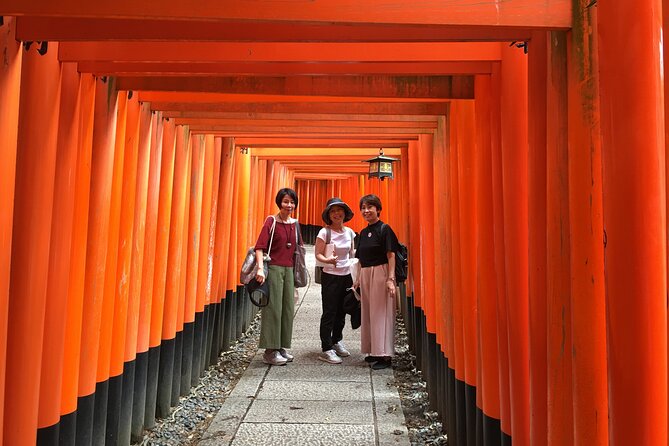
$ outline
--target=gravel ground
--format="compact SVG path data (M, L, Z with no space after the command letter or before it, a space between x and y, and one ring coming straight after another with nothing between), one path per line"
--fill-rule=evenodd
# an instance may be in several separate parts
M168 418L157 420L155 428L147 431L141 445L162 446L195 446L209 425L227 397L248 366L256 352L259 334L259 314L242 338L227 351L221 355L218 363L208 369L200 383L188 396L181 398L179 406L175 407ZM446 435L441 432L441 423L436 412L427 411L428 399L425 382L421 379L421 372L415 368L415 356L408 350L407 338L402 319L398 315L396 334L396 355L393 361L394 374L407 424L411 445L447 445Z

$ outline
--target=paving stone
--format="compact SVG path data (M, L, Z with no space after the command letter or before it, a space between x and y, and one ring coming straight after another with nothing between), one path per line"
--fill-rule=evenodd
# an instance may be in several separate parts
M320 381L324 382L333 381L348 381L370 383L370 377L369 368L365 365L360 364L356 365L332 365L319 361L320 364L302 364L298 367L292 367L289 365L285 367L272 367L266 377L267 381L285 380L304 381Z
M254 423L262 422L273 423L314 423L337 424L363 424L372 425L374 421L373 407L371 401L318 401L272 400L258 400L253 403L243 421Z
M373 425L348 425L314 424L283 424L257 423L244 423L240 428L231 446L242 446L273 445L298 446L367 446L375 444L375 435Z
M294 381L289 382L285 381L265 381L257 396L258 399L266 399L279 400L288 398L296 400L325 401L371 401L372 395L370 385L366 383L346 382L334 383L324 382Z

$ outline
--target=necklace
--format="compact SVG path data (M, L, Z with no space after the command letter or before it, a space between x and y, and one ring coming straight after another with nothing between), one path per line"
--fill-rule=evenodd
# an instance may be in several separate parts
M283 226L286 233L287 242L286 244L286 248L289 249L292 247L291 239L292 225L285 221L279 217L282 223L282 227Z

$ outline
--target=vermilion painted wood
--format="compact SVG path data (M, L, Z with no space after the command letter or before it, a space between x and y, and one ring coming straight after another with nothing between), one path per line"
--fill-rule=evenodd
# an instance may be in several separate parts
M500 392L501 426L502 434L512 435L509 376L510 372L509 365L507 294L505 263L504 217L502 161L501 78L501 64L494 67L491 77L492 85L492 117L491 121L493 201L494 225L495 266L497 281L497 292L498 344L500 363Z
M326 122L331 121L346 121L357 122L361 121L380 122L423 122L427 124L435 122L439 115L409 115L356 114L336 113L318 113L256 112L237 112L184 110L164 111L164 116L172 118L188 118L236 120L236 121L247 120L250 118L261 120L285 120L289 121L298 120L305 120L311 122L318 120ZM364 125L369 125L369 122Z
M77 405L84 299L85 276L87 251L87 236L89 224L89 199L91 191L91 165L94 123L95 96L96 84L95 79L89 75L81 75L78 94L80 112L78 133L77 162L75 183L75 202L73 222L72 245L68 287L67 312L65 328L64 352L61 399L61 414L71 414L76 410Z
M459 142L459 138L463 137L461 129L458 123L459 104L452 103L449 116L450 124L450 144L449 175L451 191L450 210L451 216L452 244L451 254L452 296L453 338L453 356L449 362L449 366L454 370L456 379L465 382L465 365L463 316L462 267L462 245L460 214L460 200L462 199L459 186L460 182L458 165L461 154L462 146ZM463 438L465 433L457 431L456 437Z
M24 54L21 70L21 89L19 111L13 225L11 266L8 313L5 400L11 402L4 412L4 445L29 445L35 443L38 421L40 373L41 369L51 229L60 95L60 67L54 50L41 57L35 50ZM35 131L35 122L40 122L40 132Z
M614 445L633 444L664 444L668 442L667 421L667 353L666 262L666 196L664 123L662 97L662 2L658 0L631 1L624 0L612 5L606 4L598 5L598 47L601 103L602 129L603 198L605 241L605 266L607 302L607 329L609 392L609 444ZM635 32L626 39L614 30L624 25Z
M215 231L215 221L212 214L214 192L213 183L215 150L213 136L208 136L202 141L205 156L204 165L204 169L201 220L201 231L198 262L199 260L198 277L197 275L198 284L197 288L198 294L202 294L206 304L210 304L212 296L210 275L211 263L211 256L213 256L214 238L215 232L212 233L212 226Z
M409 244L412 248L412 254L409 258L410 266L409 268L416 279L413 285L413 289L414 305L419 308L423 308L424 282L420 279L422 276L422 268L420 260L421 256L422 245L420 241L420 222L415 218L409 220ZM420 147L418 141L411 141L408 145L406 161L408 165L408 184L409 202L419 198L419 169ZM362 194L371 193L366 190L362 190Z
M125 157L126 152L125 146L127 115L127 92L118 92L118 99L113 167L110 195L106 199L110 201L110 207L108 219L108 236L106 242L108 243L105 266L104 292L102 300L96 378L98 383L108 380L111 360L111 348L113 336L114 311L116 303L116 274L118 265L119 249L118 251L121 219L122 192Z
M89 41L112 40L175 40L210 41L309 42L323 41L336 42L390 42L475 41L485 40L502 41L524 41L531 37L530 31L524 27L432 25L364 23L351 24L325 23L224 21L181 19L160 20L144 19L111 19L95 18L22 16L17 18L17 39L23 41Z
M478 342L476 329L477 317L477 280L476 261L477 257L476 244L476 230L478 223L476 212L476 186L475 179L476 151L476 142L474 102L469 101L457 103L458 135L458 144L461 149L458 154L458 173L460 192L460 224L463 315L464 356L465 360L465 383L475 387L477 383L476 378Z
M492 64L488 61L480 61L468 60L461 61L364 62L314 62L310 61L298 62L209 62L195 61L187 63L157 62L141 62L87 61L78 62L79 71L83 73L92 73L98 75L136 76L170 76L187 75L210 76L232 75L239 76L249 75L272 76L321 74L326 75L461 75L490 73Z
M0 290L0 358L5 358L7 342L7 325L11 256L11 247L12 233L17 142L22 54L20 45L15 39L16 20L8 16L5 20L6 31L0 34L0 47L5 55L7 61L0 66L0 107L3 111L3 118L0 122L0 164L2 171L0 175L0 230ZM4 401L6 362L0 360L0 401ZM2 439L4 412L4 404L0 404L0 439Z
M162 167L164 122L159 112L152 114L151 147L147 196L146 229L144 252L142 264L142 279L140 295L140 302L138 319L137 354L147 352L150 346L151 324L153 309L153 296L156 260L158 252L158 237L159 209L161 188Z
M429 333L436 334L435 295L436 289L434 264L439 256L436 254L434 234L434 225L419 224L421 234L420 238L421 242L421 254L420 258L423 287L422 305L426 318L426 328ZM419 139L419 151L415 160L418 165L418 173L419 177L417 194L411 197L418 209L418 218L420 222L434 222L434 213L435 207L425 205L425 203L434 203L433 181L434 177L433 166L434 140L432 136L422 135Z
M237 152L233 138L224 138L222 155L223 159L224 172L226 180L226 195L225 197L226 207L228 211L224 219L224 234L227 234L223 252L226 260L221 263L222 272L226 277L226 285L224 290L230 290L235 291L238 280L238 271L234 270L235 243L236 231L233 220L236 216L235 198L235 173L237 169ZM272 195L271 191L268 195Z
M147 299L143 299L141 293L143 283L151 279L152 275L143 276L144 257L150 244L155 248L155 213L157 201L149 195L150 181L155 178L156 172L151 169L160 165L152 159L152 141L155 145L155 138L151 138L155 131L157 123L156 115L151 113L149 105L145 103L140 105L139 116L137 176L132 249L129 282L129 291L126 335L124 359L128 362L135 360L138 350L139 331L145 329L140 324L140 313L145 314L141 309L146 308Z
M74 64L63 64L61 68L60 93L60 107L57 112L59 117L56 156L52 223L47 284L47 295L45 311L43 348L41 364L38 428L55 425L60 419L60 401L64 356L65 327L67 314L67 302L73 231L78 141L79 113L79 75Z
M568 35L568 93L569 201L571 248L572 341L574 352L572 363L573 376L574 444L578 446L609 444L608 426L598 420L608 419L606 324L606 303L604 273L604 251L601 237L603 229L602 188L602 157L598 76L596 12L581 2L574 29ZM584 59L581 68L571 61L579 60L581 54L587 55Z
M118 377L123 373L125 358L125 346L127 335L127 322L129 307L130 279L134 240L134 231L136 200L138 193L137 189L140 119L140 106L136 96L127 100L127 110L125 139L122 146L125 153L123 171L120 214L118 244L117 249L118 255L115 284L115 301L113 314L105 316L113 319L111 346L111 361L109 371L109 377Z
M108 84L101 80L96 81L92 155L88 222L89 220L84 293L78 396L82 397L92 395L95 391L98 359L101 341L100 337L108 245L110 226L111 195L113 174L118 101L116 93L111 91Z
M479 346L477 385L477 397L479 406L487 416L500 420L500 400L499 357L497 341L497 296L494 254L495 250L493 224L494 220L493 203L491 120L492 86L490 76L476 76L476 99L475 108L476 130L476 194L477 198L476 215L479 220L476 232L477 266L477 331Z
M502 153L504 216L505 266L507 294L510 379L512 436L514 445L521 446L529 444L529 397L528 330L529 324L528 303L528 241L527 162L528 139L527 90L515 88L518 83L525 85L527 81L527 57L518 48L504 48L501 77L501 97Z
M194 322L198 299L201 302L204 309L204 294L197 292L199 260L199 254L202 243L207 243L207 239L202 240L202 236L206 234L201 231L202 213L205 158L204 135L191 136L192 157L191 178L189 185L190 198L189 207L188 236L186 245L187 267L184 273L186 277L185 300L185 313L184 317L186 322Z
M236 126L242 129L246 127L252 126L257 128L259 132L265 128L286 127L284 128L299 127L335 127L352 128L356 127L389 128L406 130L420 129L424 128L429 129L436 129L436 121L427 119L423 120L401 121L384 121L378 120L370 121L348 120L345 115L335 119L321 120L309 117L300 118L295 116L287 116L284 118L261 119L257 117L250 119L244 119L236 117L229 118L218 117L214 118L200 117L176 117L176 125L190 125L218 127Z
M546 171L547 201L546 205L547 303L547 332L548 336L547 351L548 391L547 400L548 445L559 445L573 442L572 359L571 310L570 256L569 201L563 198L569 196L567 118L567 90L566 37L565 33L554 32L549 34L547 81L547 97L546 160L547 164Z
M174 178L176 141L175 136L176 129L172 120L163 120L162 146L160 187L156 231L156 244L154 262L154 271L150 328L149 347L155 347L160 346L164 313L164 303L166 287L166 279L171 216Z
M192 149L193 140L192 135L187 135L188 153L187 171L186 178L184 208L184 221L182 227L182 245L181 262L179 276L179 288L178 292L176 320L175 334L183 333L186 307L186 274L188 262L188 254L190 238L189 237L189 217L190 205L194 198L191 194L191 187L193 175L193 159L194 152ZM174 360L178 360L178 352ZM192 318L194 321L194 313ZM178 370L181 370L179 365Z
M183 229L187 211L186 200L188 181L188 172L190 171L189 140L188 128L184 126L176 126L174 176L169 235L169 244L167 260L167 271L164 304L164 311L162 321L162 340L170 340L175 338L176 330L181 273L181 263L184 250Z
M410 233L411 221L409 199L409 172L408 147L405 146L400 149L400 152L397 157L402 159L396 165L400 174L397 182L398 196L398 210L403 218L400 219L400 224L397 229L397 233L404 244L410 247ZM413 271L409 267L409 276L406 283L407 289L411 290L414 282ZM351 183L356 181L354 177Z
M244 259L247 249L247 247L258 234L249 234L249 205L250 175L250 153L240 154L239 173L239 177L240 185L238 201L238 217L237 236L238 240L237 251L237 262L235 266L235 271L239 271L239 267Z
M529 323L530 337L529 341L530 369L530 440L532 444L548 444L547 407L547 343L547 265L547 242L546 215L547 197L546 174L547 166L546 162L547 86L547 72L548 33L544 31L536 31L529 46L528 65L528 112L533 118L529 130L528 178L529 210L529 251L528 256L529 272Z
M124 90L143 90L177 92L193 92L238 95L264 95L274 95L278 97L290 97L313 96L325 98L339 97L348 102L353 98L383 99L387 101L417 102L425 100L464 99L473 99L473 80L470 76L312 76L305 75L298 78L291 76L279 77L258 77L246 76L224 77L167 76L159 77L119 77L118 88Z
M449 298L450 268L451 247L449 213L439 211L448 208L448 190L447 185L449 181L447 173L448 160L448 131L445 125L445 116L437 119L437 129L434 136L433 165L433 177L439 180L432 181L434 206L436 210L433 215L435 263L434 262L435 302L434 310L435 316L435 326L436 340L444 356L448 358L446 346L448 337L445 326L447 308L446 303ZM398 208L401 215L408 215L408 210L404 211L401 203L402 192L399 187L396 188L398 196ZM400 168L400 176L405 174ZM402 177L398 181L402 185Z
M112 4L94 4L73 0L53 4L46 0L37 0L28 4L15 0L8 0L3 12L7 15L78 16L102 18L124 17L129 18L176 18L229 19L270 21L348 23L439 24L549 27L569 27L571 23L571 4L564 0L549 0L538 4L530 0L509 0L502 5L491 0L475 3L460 1L446 3L434 0L413 4L400 5L386 0L372 0L362 5L354 0L335 1L329 0L316 3L305 1L279 1L258 3L257 1L246 0L202 1L197 10L174 0L170 0L162 4L160 9L147 5L126 0Z
M225 289L221 293L220 286L223 279L219 273L224 243L223 224L223 218L222 213L226 208L225 203L221 201L224 183L222 181L222 139L211 136L214 152L212 184L212 200L210 236L210 248L211 256L208 262L208 274L211 279L210 290L210 301L216 303L220 303L225 294ZM209 136L206 141L208 145Z
M240 172L242 168L241 164L243 163L242 156L240 152L237 148L233 148L233 154L234 162L232 174L232 184L231 189L232 195L230 199L231 210L230 215L230 227L229 254L227 267L229 272L229 279L233 279L229 284L229 288L236 292L236 288L239 283L239 276L237 266L238 258L240 255L240 245L243 246L243 242L239 238L239 228L238 219L241 218L240 213L240 189L242 188Z
M342 102L335 99L324 102L310 101L305 98L288 102L283 99L279 102L261 101L257 98L251 102L228 101L221 95L202 93L168 92L139 92L140 100L151 101L152 110L163 110L226 113L299 113L361 115L371 115L375 114L384 116L403 115L442 115L447 112L448 102L444 101L406 102Z
M500 42L366 42L363 46L356 43L322 42L181 42L172 40L163 42L157 41L110 41L64 42L59 48L59 59L64 62L101 61L124 62L239 62L387 62L448 61L500 61Z

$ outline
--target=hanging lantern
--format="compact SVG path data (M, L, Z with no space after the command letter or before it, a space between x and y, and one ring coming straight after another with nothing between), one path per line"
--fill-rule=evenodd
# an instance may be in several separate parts
M398 160L397 158L387 157L389 156L384 156L383 149L381 148L377 157L369 159L364 161L369 163L369 167L368 178L378 178L382 180L387 177L391 179L393 178L393 163Z

